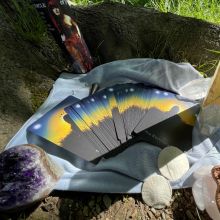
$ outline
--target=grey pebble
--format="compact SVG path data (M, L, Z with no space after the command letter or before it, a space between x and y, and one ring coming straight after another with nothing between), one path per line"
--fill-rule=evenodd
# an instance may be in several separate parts
M148 215L150 219L155 219L155 218L152 212L150 211L148 211L147 214Z
M156 210L153 208L151 208L152 213L156 214Z
M166 216L164 212L162 212L161 216L163 220L166 220Z

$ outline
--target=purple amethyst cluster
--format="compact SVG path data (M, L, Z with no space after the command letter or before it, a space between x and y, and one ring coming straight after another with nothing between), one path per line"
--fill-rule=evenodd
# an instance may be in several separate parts
M46 182L41 165L40 164L41 151L34 147L29 145L20 145L6 150L0 154L0 210L6 210L17 207L23 206L33 201L35 196L39 191L43 187L45 187Z

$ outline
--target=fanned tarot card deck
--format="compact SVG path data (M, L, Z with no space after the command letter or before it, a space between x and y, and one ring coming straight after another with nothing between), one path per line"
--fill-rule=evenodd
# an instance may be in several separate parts
M69 97L58 105L29 127L27 131L57 145L87 161L97 161L97 158L106 157L113 154L138 141L145 141L158 146L163 147L170 145L174 145L185 150L190 148L191 144L191 135L195 120L195 115L199 109L199 104L193 101L188 100L168 91L157 88L146 87L142 84L122 84L106 88L79 101L73 97Z

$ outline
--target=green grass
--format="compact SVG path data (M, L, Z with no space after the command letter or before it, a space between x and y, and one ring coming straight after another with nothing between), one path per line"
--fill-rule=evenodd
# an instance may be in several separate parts
M218 0L112 0L112 2L119 2L125 4L129 4L137 6L143 6L153 8L158 10L162 12L170 12L179 15L183 16L192 17L205 20L211 22L220 24L220 1ZM78 5L85 5L103 2L105 0L70 0L74 3Z
M47 33L47 28L39 14L35 8L30 4L30 0L8 0L7 3L1 3L0 8L1 12L7 20L9 22L16 33L25 39L37 45L45 41L48 36Z
M165 13L170 12L179 15L188 17L192 17L214 23L220 24L220 0L110 0L112 2L117 2L125 4L128 4L136 6L142 6L155 9ZM210 72L214 72L215 69L219 61L218 57L217 59L213 60L209 60L205 62L195 65L196 69L205 76L207 76L206 73ZM85 6L100 3L106 1L110 1L108 0L71 0L74 5L81 5ZM220 51L210 50L208 52L215 54L219 57L220 55Z
M81 5L86 6L88 5L100 3L104 1L108 1L117 2L137 6L141 6L153 8L158 10L162 12L170 12L182 16L193 17L215 23L220 24L220 0L71 0L74 5ZM37 45L43 44L49 40L46 26L43 22L36 9L30 4L30 0L7 0L0 3L0 14L2 12L15 31L16 33L25 39ZM198 65L197 69L204 73L215 67L218 60L211 61L206 62L208 63ZM214 53L220 57L220 52L218 51L210 50L210 53ZM2 6L7 6L5 7L1 7Z
M119 2L124 4L128 4L136 6L143 6L153 8L163 12L169 12L183 16L193 17L215 23L220 24L220 0L109 0L115 2ZM7 2L14 11L13 16L8 16L7 12L4 13L4 8L1 9L5 15L14 28L16 32L26 39L34 43L38 44L44 41L47 34L46 27L35 8L30 4L30 0L8 0ZM83 5L83 6L100 3L106 0L71 0L74 5Z
M182 16L193 17L200 19L206 20L210 22L216 23L220 23L220 1L218 0L170 0L172 1L166 0L151 0L150 2L145 4L145 6L152 7L161 11L166 12L171 12Z

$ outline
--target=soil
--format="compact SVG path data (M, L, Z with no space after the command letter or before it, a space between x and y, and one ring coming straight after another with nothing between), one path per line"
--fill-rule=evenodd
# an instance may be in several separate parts
M36 110L43 102L47 96L54 82L58 75L58 71L66 67L66 61L62 59L62 54L58 47L53 43L53 50L45 44L40 46L35 46L29 42L20 39L4 21L0 19L0 101L0 151L2 151L7 143L23 124ZM208 215L204 212L198 212L190 189L174 191L171 205L161 210L156 210L147 206L142 202L141 195L101 194L67 192L69 193L57 192L53 192L50 196L40 203L33 206L25 211L13 213L0 213L0 220L11 219L24 219L33 220L59 219L64 220L79 219L103 219L107 220L140 219L146 220L149 219L159 219L163 220L180 219L201 219L205 220L209 219ZM53 57L49 55L52 50Z

